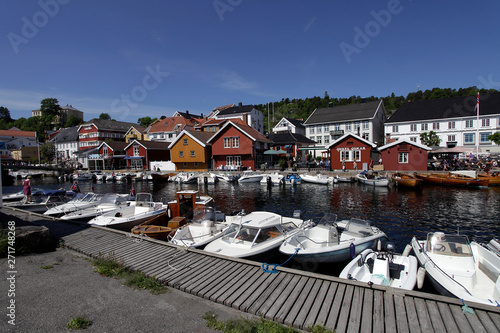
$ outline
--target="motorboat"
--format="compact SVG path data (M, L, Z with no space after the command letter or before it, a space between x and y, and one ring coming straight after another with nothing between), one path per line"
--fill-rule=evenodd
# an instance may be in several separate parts
M333 178L327 176L319 173L314 175L306 174L302 174L301 177L302 181L309 183L311 183L323 185L327 185L332 182L333 182Z
M282 180L284 177L283 175L278 172L272 172L274 173L264 174L263 177L260 182L263 185L278 185L282 184Z
M214 173L210 173L208 174L202 174L197 177L197 180L198 184L207 184L212 185L216 183L218 179L217 178Z
M398 187L413 188L419 187L421 186L423 181L412 174L403 173L399 172L395 172L397 173L392 174L391 179L394 184Z
M230 182L234 182L238 180L240 176L235 174L228 173L222 172L218 172L220 173L215 174L215 176L219 181Z
M102 194L98 194L91 192L86 193L80 193L76 195L74 199L71 200L66 203L53 207L44 212L44 215L55 216L61 216L73 212L77 210L84 209L92 207L96 207L100 202L103 196Z
M38 213L43 213L49 209L54 207L65 203L71 200L75 197L76 193L71 191L61 190L43 190L43 191L32 193L30 202L24 198L19 201L8 202L3 205L7 207L17 208L28 211Z
M356 178L351 176L345 176L335 175L332 177L333 183L352 183L356 182Z
M301 176L297 173L287 173L283 178L282 180L283 184L288 185L294 185L301 184Z
M430 232L425 240L418 240L415 236L410 243L421 266L425 268L426 276L438 292L443 295L455 297L467 301L497 306L500 304L500 257L486 247L474 242L470 242L467 236L459 234L446 234L442 232Z
M221 237L211 242L205 246L204 250L210 252L227 256L239 258L256 258L261 256L265 253L279 247L287 238L291 237L303 229L311 226L311 221L293 217L285 217L275 213L264 211L257 211L246 214L243 212L233 216L226 216L226 221L229 225Z
M491 251L500 256L500 240L496 238L495 238L491 240L485 245L490 251Z
M469 176L465 174L459 173L433 173L429 174L419 173L415 173L416 177L423 180L424 184L438 185L443 186L451 186L473 188L483 188L489 186L489 178L477 178Z
M2 202L7 202L18 201L22 200L25 196L24 191L24 189L21 189L20 191L12 193L2 195ZM31 191L32 195L36 195L35 194L43 191L42 189L38 188L32 188Z
M238 182L241 183L260 182L264 176L264 175L259 173L255 171L249 170L245 170L240 178L238 178Z
M416 257L412 255L402 255L394 253L395 245L389 241L386 245L386 251L375 251L372 249L366 249L356 256L341 272L339 276L341 278L379 285L409 290L413 290L417 282L417 278L418 262Z
M166 212L144 222L132 228L132 233L139 235L144 235L153 238L167 240L169 236L173 236L173 232L179 228L194 220L200 220L204 218L199 213L210 211L214 213L213 216L215 222L224 221L224 214L219 211L215 210L213 198L209 196L200 196L198 191L192 190L184 190L176 192L176 199L168 202L168 207Z
M117 211L123 206L127 206L135 204L135 201L129 199L131 199L128 195L112 193L105 193L96 207L94 206L76 210L67 214L60 216L61 219L66 220L82 220L87 221L99 215L113 211Z
M178 173L174 180L174 182L179 183L197 183L198 179L197 175L196 174L192 172L187 172L189 173Z
M129 173L116 173L114 177L114 178L117 182L120 181L127 181L127 180L130 175Z
M155 216L166 212L168 206L160 202L153 202L151 193L138 193L136 197L135 205L124 205L118 208L118 210L111 211L100 215L88 221L88 224L96 226L107 227L124 231L130 231L135 226L150 219Z
M375 226L372 226L370 221L357 218L337 221L337 214L326 213L323 217L314 227L302 230L286 240L280 246L279 251L286 255L294 255L293 260L300 262L313 262L322 263L345 262L350 260L363 251L367 249L377 249L378 243L384 245L388 239L385 233Z
M171 243L187 247L201 247L222 236L225 229L229 226L225 219L220 220L216 216L223 213L218 212L217 213L213 207L206 207L203 209L197 209L191 222L181 227L173 232L170 240Z
M368 172L364 171L356 175L356 178L358 182L366 185L377 186L389 186L390 182L388 178L376 175L370 175Z

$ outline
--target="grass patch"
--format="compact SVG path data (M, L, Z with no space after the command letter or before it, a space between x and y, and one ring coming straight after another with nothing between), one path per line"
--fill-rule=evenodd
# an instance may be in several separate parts
M66 328L71 329L85 329L91 325L92 323L91 321L82 317L76 317L72 319L66 324Z
M242 318L234 320L229 320L224 322L217 319L217 315L211 311L209 311L202 317L206 322L206 326L214 330L218 330L227 333L265 333L269 332L276 333L298 333L298 331L289 326L285 326L273 321L266 320L262 318L258 319L248 319ZM309 331L315 333L332 333L334 332L319 325L307 328Z
M134 288L147 290L156 295L158 294L165 293L168 289L154 277L147 277L144 273L137 271L132 271L128 269L111 253L107 258L100 253L99 254L98 258L93 261L96 272L104 276L110 277L121 278L125 280L124 284Z
M46 266L41 266L42 269L50 269L54 267L53 265L44 265Z

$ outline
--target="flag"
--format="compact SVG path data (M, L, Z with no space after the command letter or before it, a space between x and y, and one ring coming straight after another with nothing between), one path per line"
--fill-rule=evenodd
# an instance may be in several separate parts
M479 99L480 101L479 96L479 91L477 95L477 100L475 108L476 111L477 109L477 115L479 115Z

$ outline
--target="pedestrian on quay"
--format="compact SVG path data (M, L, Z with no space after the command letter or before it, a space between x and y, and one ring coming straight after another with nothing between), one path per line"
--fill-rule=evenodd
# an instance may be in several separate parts
M27 175L23 185L23 189L25 197L25 202L30 202L31 200L31 176L29 175Z

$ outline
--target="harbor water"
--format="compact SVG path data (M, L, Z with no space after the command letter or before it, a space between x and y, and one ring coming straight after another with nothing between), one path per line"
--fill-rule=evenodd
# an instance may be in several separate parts
M500 237L500 187L493 187L473 189L433 186L425 186L421 189L411 190L389 187L375 187L357 184L341 183L326 186L308 183L291 186L269 186L258 183L247 183L243 184L220 182L212 185L202 184L180 184L169 182L107 182L99 183L88 181L80 181L80 188L82 192L90 191L92 186L96 193L128 193L133 185L136 193L147 192L152 194L154 200L166 202L175 198L176 192L182 189L198 190L201 195L208 195L214 198L217 209L225 213L243 210L247 212L258 211L268 211L292 217L294 210L301 210L304 219L312 219L317 222L326 213L336 213L339 219L347 219L355 217L369 220L386 233L390 240L395 243L398 252L402 252L413 236L424 239L427 233L433 231L443 231L447 233L459 232L468 236L471 241L486 242L495 237ZM59 182L58 178L47 177L32 180L32 187L71 189L71 182ZM3 194L15 192L23 188L19 179L14 186L3 187ZM319 270L316 266L302 268L310 270ZM283 258L278 256L274 258L279 264Z

